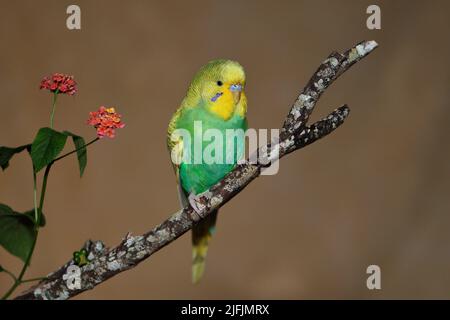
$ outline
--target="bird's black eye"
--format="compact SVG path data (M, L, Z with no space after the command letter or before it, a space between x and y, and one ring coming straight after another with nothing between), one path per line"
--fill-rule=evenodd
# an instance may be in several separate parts
M223 84L223 82L219 80L218 82L217 80L217 85L220 86L224 85Z

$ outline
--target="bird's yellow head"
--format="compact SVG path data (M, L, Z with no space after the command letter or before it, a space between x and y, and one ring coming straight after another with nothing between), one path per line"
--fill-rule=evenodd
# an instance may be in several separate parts
M246 116L247 103L244 91L245 81L245 74L243 68L239 63L229 60L213 60L204 66L199 70L190 86L184 103L188 105L197 105L201 98L201 105L205 107L207 111L211 113L225 121L229 120L235 113L242 117Z

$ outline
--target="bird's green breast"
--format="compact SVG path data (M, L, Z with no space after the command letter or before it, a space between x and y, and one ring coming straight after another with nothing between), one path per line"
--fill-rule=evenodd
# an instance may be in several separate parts
M180 165L180 182L185 192L197 194L205 191L220 180L233 169L238 160L242 158L245 152L245 131L247 128L247 120L236 114L231 117L227 122L208 112L203 108L189 108L184 110L177 121L176 126L177 129L183 129L189 132L191 138L190 145L184 142L183 145L183 153L189 152L188 156L184 158Z

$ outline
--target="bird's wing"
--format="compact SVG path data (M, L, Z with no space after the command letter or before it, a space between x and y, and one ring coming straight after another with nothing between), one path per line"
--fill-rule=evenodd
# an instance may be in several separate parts
M193 258L192 269L192 278L194 283L197 283L203 275L205 267L205 261L209 243L214 232L217 215L217 209L203 220L199 221L192 229ZM182 186L180 178L180 168L182 164L184 147L182 136L173 135L177 127L177 123L184 109L180 107L173 116L169 124L167 134L167 144L176 176L179 199L182 208L185 208L189 203L186 192Z
M179 107L173 115L169 123L167 131L167 146L170 152L174 147L175 145L180 139L173 139L172 135L177 127L177 123L182 113L184 108L183 107Z
M180 167L183 157L183 140L181 136L177 136L173 135L176 128L177 123L182 111L181 106L174 114L171 119L169 123L167 134L167 146L169 150L172 164L175 172L177 184L179 200L182 208L186 207L188 203L187 197L182 187L180 179Z

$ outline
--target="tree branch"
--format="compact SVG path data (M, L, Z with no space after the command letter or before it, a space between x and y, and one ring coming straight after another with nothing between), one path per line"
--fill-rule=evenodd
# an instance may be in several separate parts
M94 287L119 273L132 268L188 231L201 219L205 217L212 211L222 206L229 201L253 180L260 175L262 169L267 166L260 162L256 163L248 160L240 164L222 180L200 196L198 202L199 214L189 206L177 212L165 221L145 234L137 236L127 235L118 246L108 250L101 241L87 241L84 247L89 253L88 259L89 263L81 268L80 278L81 282L79 288L69 289L67 285L67 268L75 263L70 261L35 286L17 296L16 299L68 299ZM307 127L307 122L317 102L322 94L336 79L353 65L371 52L379 45L374 41L363 41L342 54L333 52L319 67L294 103L284 122L279 142L267 145L258 150L259 154L270 160L275 160L306 146L329 134L342 124L349 113L349 108L345 105L337 109L321 120Z

